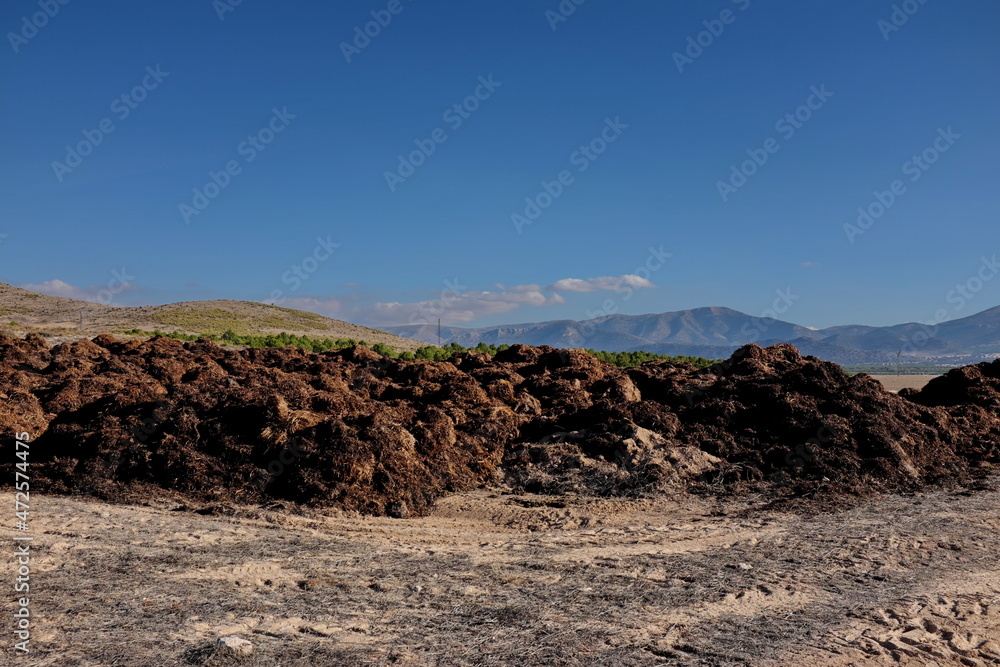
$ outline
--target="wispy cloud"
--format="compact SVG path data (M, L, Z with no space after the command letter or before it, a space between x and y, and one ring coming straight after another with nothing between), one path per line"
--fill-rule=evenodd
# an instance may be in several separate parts
M452 324L470 322L484 316L510 312L522 306L542 307L565 303L560 294L544 295L537 285L521 285L510 287L502 287L495 291L444 291L439 298L415 302L379 302L359 313L367 322L377 326L386 326L416 323L429 323L437 318Z
M616 277L607 276L587 279L569 278L559 280L547 287L549 291L564 292L590 292L602 290L616 290L625 287L642 288L652 288L657 286L649 280L633 274L628 274Z
M650 288L655 286L651 281L632 274L615 277L606 276L586 279L566 278L544 287L537 284L510 285L498 284L491 290L470 290L458 285L442 290L436 297L417 301L378 301L359 294L323 297L301 296L270 302L280 306L305 310L336 318L378 327L412 324L429 324L441 319L443 323L458 324L470 322L486 316L508 313L522 307L547 307L567 303L562 293L578 293L627 288Z
M19 284L18 286L27 290L52 296L63 297L84 301L98 303L108 303L115 294L124 291L134 291L140 288L136 285L128 281L116 283L112 290L107 286L95 286L81 287L70 284L58 279L52 279L39 284Z

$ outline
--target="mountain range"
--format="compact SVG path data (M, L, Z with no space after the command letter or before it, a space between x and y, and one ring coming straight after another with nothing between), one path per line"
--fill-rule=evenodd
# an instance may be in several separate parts
M725 307L706 307L680 311L640 315L609 315L585 321L563 320L473 328L446 326L441 327L441 342L474 346L480 341L493 344L520 343L567 348L589 348L611 351L646 351L666 354L724 358L741 346L751 342L764 346L785 342L795 345L802 353L843 364L957 364L972 363L1000 356L1000 305L973 315L932 325L912 322L889 326L846 325L817 329L779 320L762 319ZM438 329L434 324L387 327L392 334L438 344Z
M588 348L611 351L639 351L720 359L726 358L737 348L750 342L765 346L783 342L794 344L802 353L846 365L895 364L956 366L1000 357L1000 305L978 313L932 325L912 322L890 326L845 325L816 329L781 320L758 318L727 307L708 307L656 314L634 315L614 314L584 321L564 320L473 328L442 326L440 343L456 342L469 348L479 343L546 345L561 348ZM258 334L286 332L317 337L348 338L384 343L399 350L414 350L422 343L438 344L438 328L434 325L405 325L377 330L307 312L251 302L224 300L135 307L117 307L45 295L0 282L0 330L17 335L36 332L60 341L103 333L121 333L129 329L174 331L201 334L232 330L237 333Z

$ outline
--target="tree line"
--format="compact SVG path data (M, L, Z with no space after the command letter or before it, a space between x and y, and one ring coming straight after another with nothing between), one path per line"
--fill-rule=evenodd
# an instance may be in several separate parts
M472 351L491 356L510 348L508 344L493 345L481 342L474 347L466 347L454 342L440 347L431 345L423 346L414 351L398 351L383 343L371 343L350 338L316 338L288 333L270 334L238 334L229 330L220 335L206 334L186 334L177 332L149 331L133 329L123 332L128 335L159 336L190 342L206 338L214 342L253 348L279 348L291 346L318 353L360 345L386 357L404 360L424 359L438 361L445 361L462 352ZM649 361L663 360L689 363L699 368L707 368L718 361L699 357L666 355L643 351L611 352L602 350L586 349L585 351L600 360L619 367L633 367Z

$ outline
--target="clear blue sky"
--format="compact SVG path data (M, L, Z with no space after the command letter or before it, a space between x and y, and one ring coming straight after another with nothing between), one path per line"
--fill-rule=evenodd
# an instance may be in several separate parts
M928 320L948 304L947 293L984 271L981 258L999 253L1000 5L990 0L911 0L892 25L892 1L585 2L557 23L558 1L245 2L222 12L231 0L170 3L70 1L45 18L37 1L10 1L0 7L2 87L0 106L0 281L90 299L109 286L116 305L228 298L278 302L382 327L421 317L470 326L587 317L603 310L638 314L720 304L758 315L786 288L797 297L782 318L810 326ZM844 229L897 180L898 196L860 235ZM542 180L559 194L519 233L511 219L543 191ZM1000 278L983 282L958 317L1000 304ZM739 188L719 190L751 150L768 158ZM374 12L389 23L345 57L344 49ZM398 156L418 150L417 141L435 150L400 178ZM705 46L679 68L676 55L700 38ZM228 185L197 201L212 173ZM798 128L776 123L808 102ZM906 163L926 150L935 161L920 168ZM672 255L637 271L658 248ZM66 156L82 142L86 157Z

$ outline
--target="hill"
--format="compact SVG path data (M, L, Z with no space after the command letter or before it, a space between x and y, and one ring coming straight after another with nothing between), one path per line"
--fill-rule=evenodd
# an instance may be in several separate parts
M842 364L895 364L900 350L899 362L906 363L957 365L991 359L1000 355L1000 306L964 318L945 321L933 328L916 322L884 327L849 325L815 329L785 321L764 319L724 307L706 307L681 311L639 315L611 315L584 321L562 320L537 323L524 323L481 328L442 327L442 343L457 342L468 347L482 341L494 344L549 345L555 347L580 347L620 351L642 350L664 354L724 358L741 346L751 342L768 345L786 342L793 344L804 353ZM395 334L428 342L438 343L435 326L399 326L387 329Z
M0 282L0 330L9 334L39 333L52 340L61 341L107 333L120 334L131 329L154 330L192 334L221 334L230 329L238 334L275 334L283 332L321 338L351 338L372 343L383 343L401 351L413 351L422 346L421 342L382 331L322 316L314 313L253 302L229 300L181 302L156 306L118 307L40 294Z

